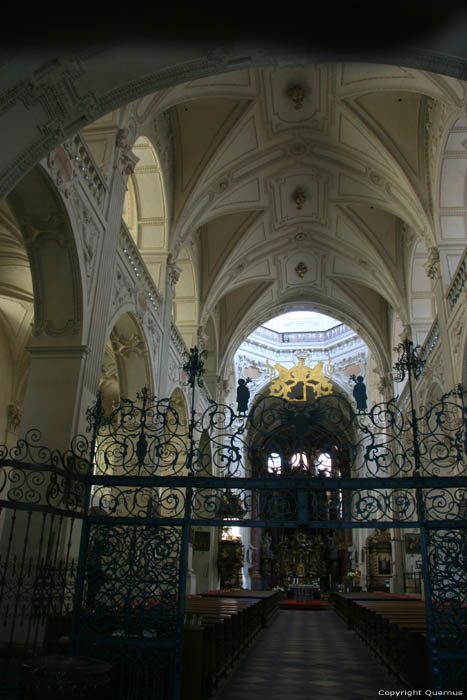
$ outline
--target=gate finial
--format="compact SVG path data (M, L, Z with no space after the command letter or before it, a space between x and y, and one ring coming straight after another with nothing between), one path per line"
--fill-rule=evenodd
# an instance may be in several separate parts
M196 345L192 348L191 348L189 353L184 353L188 361L183 365L183 369L187 376L187 384L193 388L197 379L198 386L202 387L202 376L206 370L204 368L204 361L208 354L206 350L199 351L198 347Z
M420 356L421 347L419 345L415 347L413 343L410 339L406 338L395 349L399 354L399 360L394 364L393 368L395 372L394 380L398 383L404 380L407 374L418 378L422 372L426 362Z

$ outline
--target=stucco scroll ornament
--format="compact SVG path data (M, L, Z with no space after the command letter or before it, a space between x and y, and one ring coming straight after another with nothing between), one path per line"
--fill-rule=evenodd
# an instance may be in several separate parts
M47 163L51 177L54 181L57 188L64 198L68 198L70 194L70 184L74 176L73 165L70 149L68 144L64 143L48 154Z
M174 258L172 254L169 254L167 261L167 273L169 282L172 287L176 285L179 280L182 270L176 263Z
M139 158L132 152L130 144L129 132L128 129L120 129L117 133L115 142L116 146L120 151L118 161L119 169L122 175L129 176L134 173L135 167L139 160Z
M7 407L7 429L11 432L16 433L21 421L22 417L22 411L17 405L13 404L9 404Z
M292 197L296 205L296 209L299 210L303 209L304 204L306 203L307 199L305 192L302 188L297 188L293 194Z
M147 337L148 337L151 349L151 356L154 360L159 354L160 343L160 339L156 323L154 319L149 315L146 322L147 332Z
M304 104L305 92L300 85L293 85L288 91L288 95L289 99L293 102L295 110L299 111L303 109Z
M27 247L40 249L44 240L54 240L61 248L70 248L71 244L70 238L63 235L62 228L68 225L64 215L53 211L46 219L40 219L22 216L19 221L21 229L25 235L25 239Z
M301 279L304 277L308 270L308 269L305 263L301 262L299 262L295 269L297 276Z
M389 373L384 374L380 374L375 370L376 379L377 383L377 389L380 394L384 397L389 397L393 390L392 375Z
M439 279L440 275L439 263L440 259L438 247L431 247L428 252L428 257L426 262L424 266L428 277L433 280Z
M129 301L134 301L135 294L135 290L131 281L127 275L120 269L118 269L116 275L113 303L113 308L117 308Z
M169 362L168 369L168 377L170 382L176 382L178 377L178 368L172 358Z
M209 338L205 331L204 326L200 326L198 327L197 336L197 344L200 349L206 349Z
M90 212L84 204L76 188L73 187L72 199L83 243L82 250L86 268L86 272L88 279L91 277L92 273L99 234L97 227L92 217Z
M118 333L114 330L111 336L113 346L115 354L126 358L132 354L135 354L141 358L147 354L147 347L144 339L135 333L130 336L126 336Z
M463 333L465 326L465 318L466 314L464 313L454 326L452 333L453 343L453 351L456 356L459 354L459 350L463 347L461 342L462 340Z

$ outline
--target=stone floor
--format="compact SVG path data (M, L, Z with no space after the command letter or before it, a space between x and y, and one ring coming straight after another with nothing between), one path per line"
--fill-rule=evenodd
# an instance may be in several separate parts
M356 634L348 628L333 610L313 612L279 610L268 629L263 632L219 695L217 700L376 700L385 697L377 691L400 690L405 687L389 672Z

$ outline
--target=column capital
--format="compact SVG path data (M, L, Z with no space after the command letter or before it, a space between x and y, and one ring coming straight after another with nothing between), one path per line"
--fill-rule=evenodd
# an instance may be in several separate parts
M434 281L440 278L440 256L439 252L438 247L434 246L428 249L428 256L424 266L427 276Z
M179 280L182 270L176 263L172 253L170 253L167 259L167 275L169 283L172 288L176 285Z

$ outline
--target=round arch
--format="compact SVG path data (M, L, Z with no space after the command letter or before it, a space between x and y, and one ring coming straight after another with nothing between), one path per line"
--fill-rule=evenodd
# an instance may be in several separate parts
M429 13L418 11L403 18L403 42L399 44L401 22L397 8L388 15L386 7L384 21L379 17L369 32L366 23L355 22L355 14L339 13L337 26L335 12L329 24L330 32L310 43L309 32L302 34L297 26L289 37L280 23L266 23L263 37L254 22L255 35L246 35L243 18L221 25L214 29L211 15L199 34L193 31L193 20L183 27L167 16L161 24L160 15L142 25L138 23L140 40L128 41L132 33L126 23L121 23L109 33L108 16L105 21L106 33L113 41L102 50L102 28L98 23L90 24L74 36L69 26L59 26L47 35L47 43L40 47L40 35L34 22L29 27L34 32L32 45L39 43L40 51L24 52L25 28L21 24L20 35L15 39L14 24L10 23L6 45L12 41L6 84L5 119L0 136L0 150L4 155L5 168L0 173L0 196L5 196L27 171L68 136L111 111L168 86L225 72L269 64L301 65L305 62L345 60L369 63L382 61L381 47L386 45L385 62L435 72L463 79L467 70L466 46L458 41L459 27L465 26L465 13L461 7L440 7L434 24L426 24ZM10 123L13 129L20 123L24 139L11 139ZM420 43L420 34L424 26L431 34ZM455 29L454 35L449 35L448 29ZM167 42L169 36L177 40Z
M143 387L147 387L151 393L154 386L151 368L148 345L144 331L137 317L133 313L127 312L122 314L114 324L106 345L103 362L103 371L100 381L100 389L103 395L103 400L106 411L110 410L113 403L125 398L133 399Z
M30 359L26 346L30 338L33 319L33 292L29 261L21 231L13 213L4 200L0 205L0 371L4 382L0 399L0 441L7 443L15 440L20 421L29 371Z
M380 338L376 338L376 334L372 334L369 330L361 325L363 319L356 320L342 310L321 301L301 300L291 300L286 302L266 304L259 314L256 308L253 313L244 319L242 324L233 334L222 358L219 358L219 374L232 364L235 353L245 338L259 326L274 317L290 311L301 310L315 311L333 317L349 326L367 345L375 360L379 372L382 376L388 372L390 359L387 355Z
M48 336L52 342L63 336L68 336L68 344L80 344L83 339L83 275L80 267L77 243L68 214L62 199L49 177L41 167L37 165L16 186L9 196L7 202L16 217L23 236L30 263L34 300L34 318L33 337Z
M168 247L168 210L163 175L157 154L149 138L140 135L133 145L133 153L137 156L138 160L133 174L129 177L122 215L124 221L140 252L142 257L156 284L160 290L163 281L162 272Z

